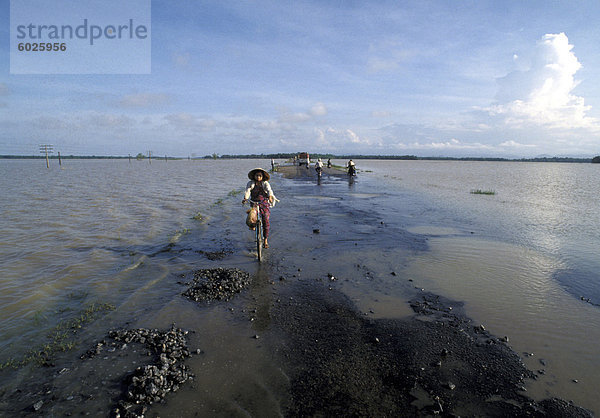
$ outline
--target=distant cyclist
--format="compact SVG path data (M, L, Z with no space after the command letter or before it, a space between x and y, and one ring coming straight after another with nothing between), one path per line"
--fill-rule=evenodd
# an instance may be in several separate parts
M356 174L356 169L355 164L351 158L347 164L348 175L351 176L357 175Z
M323 163L320 157L317 162L315 164L315 169L319 178L321 177L322 173L323 165Z

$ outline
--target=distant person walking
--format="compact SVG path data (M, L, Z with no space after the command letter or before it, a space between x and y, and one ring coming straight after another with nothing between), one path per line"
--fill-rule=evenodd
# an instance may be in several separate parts
M331 168L332 165L330 157L327 162L327 168Z
M271 163L272 171L275 171L275 163L273 158L271 158Z

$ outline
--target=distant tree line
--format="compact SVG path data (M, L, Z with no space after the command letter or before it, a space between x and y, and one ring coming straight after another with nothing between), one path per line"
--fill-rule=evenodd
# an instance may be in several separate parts
M91 155L86 156L66 155L61 155L61 159L128 159L128 156L99 156ZM43 155L33 155L29 156L25 155L0 155L0 159L43 159L47 158ZM60 158L56 155L49 155L48 158L51 159L57 159Z
M600 156L593 158L595 159L585 158L557 157L542 157L514 159L495 157L420 157L412 155L375 155L353 154L321 154L315 153L310 155L311 160L318 158L345 159L401 160L424 160L447 161L495 161L546 162L583 163L588 163L593 162L600 163ZM237 159L290 159L297 155L297 153L277 153L275 154L264 154L224 155L216 156L215 154L206 156L202 158Z
M384 155L340 155L324 153L309 153L311 160L319 158L346 159L375 159L398 160L416 160L420 157L409 155L396 156ZM274 154L255 154L233 155L226 154L215 157L215 154L202 157L206 159L210 158L235 159L289 159L298 155L298 153L276 153Z
M419 157L412 155L391 155L335 154L323 153L310 154L311 160L319 158L326 159L350 159L397 160L424 160L447 161L494 161L547 162L578 163L600 163L600 155L593 158L549 157L527 158L516 159L485 157ZM229 154L219 155L216 153L199 158L206 159L291 159L299 153L246 154L241 154L231 155ZM134 157L126 156L97 156L95 155L87 156L66 155L60 157L63 159L124 159L133 158L140 160L148 158L148 156L140 153ZM32 155L28 156L20 155L0 155L0 159L45 159L44 155ZM165 157L160 157L152 155L152 159L164 159ZM58 159L58 156L52 154L49 159ZM181 159L177 157L167 157L169 159Z

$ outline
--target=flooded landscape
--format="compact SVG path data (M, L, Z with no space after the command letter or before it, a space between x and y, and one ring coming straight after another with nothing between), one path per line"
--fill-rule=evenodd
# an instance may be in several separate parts
M414 332L413 343L439 356L438 345L448 337L438 323L459 324L476 350L495 341L488 357L514 361L514 375L524 375L523 385L508 380L499 383L500 398L525 405L523 395L539 402L556 396L597 413L600 408L597 398L600 326L600 264L595 256L600 250L599 188L595 164L436 161L357 161L358 177L349 180L344 174L326 173L319 185L315 177L273 173L270 182L280 202L271 210L271 245L262 264L257 262L241 201L247 172L257 166L269 167L266 160L227 160L129 161L125 160L66 160L47 169L41 160L0 160L3 199L1 205L3 238L0 244L0 365L0 410L9 413L57 415L89 412L106 416L115 410L125 390L123 382L154 349L137 342L112 344L111 329L185 329L188 356L181 360L195 377L166 395L163 402L148 405L146 416L212 415L217 416L297 416L327 411L339 401L333 392L311 399L324 376L340 386L339 393L359 394L347 401L358 415L376 404L383 409L394 396L424 415L442 407L491 408L493 399L484 404L463 397L460 377L448 375L438 388L429 379L441 368L423 364L423 375L405 375L394 369L394 338ZM249 285L229 300L193 301L182 296L199 270L217 268L237 269L249 273ZM379 384L366 370L389 370L395 384ZM419 340L417 329L428 326L437 339ZM99 354L84 360L79 358L103 341ZM329 324L328 312L341 319L339 325ZM463 367L477 367L477 355ZM320 363L327 352L327 373ZM530 372L517 368L520 360ZM486 196L473 190L494 191ZM315 370L306 366L313 357ZM519 356L512 360L509 347ZM448 352L459 353L459 344ZM358 375L347 374L354 367Z

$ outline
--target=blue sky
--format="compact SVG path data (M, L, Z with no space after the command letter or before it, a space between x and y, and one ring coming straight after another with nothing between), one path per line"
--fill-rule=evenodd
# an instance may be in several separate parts
M38 154L38 144L51 144L64 155L133 155L150 150L157 156L192 156L306 151L313 152L377 154L413 154L421 156L497 156L501 157L564 156L591 156L600 155L600 3L596 1L275 1L152 1L152 72L144 75L10 75L9 54L9 1L2 0L0 10L0 154Z

